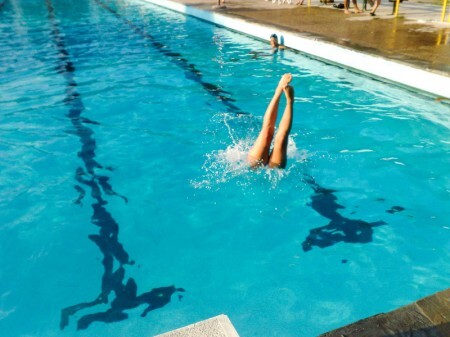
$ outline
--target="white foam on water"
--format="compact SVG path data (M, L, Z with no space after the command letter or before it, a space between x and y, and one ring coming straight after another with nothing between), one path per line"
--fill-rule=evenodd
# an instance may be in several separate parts
M345 150L341 150L340 153L361 153L374 152L374 150L368 149L353 150L343 149Z
M248 152L253 144L254 140L246 139L238 140L221 150L215 150L205 155L206 159L201 168L205 173L201 179L195 181L191 181L191 185L195 188L204 188L209 189L218 188L222 185L234 180L237 184L245 187L251 184L256 179L262 178L270 183L273 188L277 187L278 182L288 176L296 164L304 162L308 158L308 154L306 150L298 150L294 139L295 135L289 137L287 153L288 161L287 169L270 169L266 167L255 169L250 168L247 161Z
M4 310L0 310L0 320L2 320L9 316L11 314L15 312L16 310L16 308L13 309L5 311Z

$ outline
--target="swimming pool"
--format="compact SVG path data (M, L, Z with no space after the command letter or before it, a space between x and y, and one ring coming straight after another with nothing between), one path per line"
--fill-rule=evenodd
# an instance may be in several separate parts
M151 336L222 313L228 314L241 336L313 336L366 316L389 310L447 287L450 279L449 142L449 105L289 52L266 56L266 44L212 25L137 1L48 1L7 0L0 10L1 122L0 328L0 336L144 336ZM242 160L257 133L266 104L281 73L293 72L296 92L295 116L286 171L248 170Z

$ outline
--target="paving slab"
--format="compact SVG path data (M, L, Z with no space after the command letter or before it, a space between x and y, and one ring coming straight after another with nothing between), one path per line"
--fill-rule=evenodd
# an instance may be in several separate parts
M175 330L154 337L239 337L239 336L228 317L225 315L220 315L182 328Z
M450 289L448 289L431 296L423 299L416 302L416 304L425 316L431 321L437 325L444 324L450 322ZM449 333L450 335L450 328Z
M450 337L450 288L385 314L381 314L370 317L349 325L321 335L320 337Z

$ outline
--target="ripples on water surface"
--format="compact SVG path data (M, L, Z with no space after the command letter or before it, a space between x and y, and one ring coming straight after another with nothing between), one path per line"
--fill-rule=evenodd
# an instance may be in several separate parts
M0 331L10 336L60 336L64 334L90 336L151 336L222 313L228 314L242 336L313 336L367 316L387 311L447 287L450 279L449 168L449 109L447 105L290 52L267 57L267 44L137 1L45 1L7 0L0 10L0 154L0 257ZM261 125L262 115L280 75L292 71L296 92L295 119L289 145L289 160L287 170L248 170L244 158Z

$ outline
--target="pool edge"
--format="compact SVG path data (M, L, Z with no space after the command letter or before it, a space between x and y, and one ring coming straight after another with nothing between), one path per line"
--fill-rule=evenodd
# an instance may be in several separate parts
M238 32L258 39L267 41L269 36L274 32L283 37L286 46L315 58L331 64L337 65L358 73L400 86L406 89L437 97L450 99L450 77L428 71L409 65L393 61L380 57L322 41L316 38L307 37L302 34L280 29L274 26L264 24L254 23L222 13L213 10L209 11L169 0L140 0L145 2L188 15ZM329 58L332 54L333 59Z

